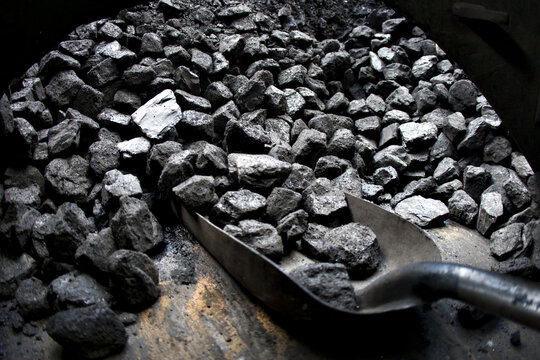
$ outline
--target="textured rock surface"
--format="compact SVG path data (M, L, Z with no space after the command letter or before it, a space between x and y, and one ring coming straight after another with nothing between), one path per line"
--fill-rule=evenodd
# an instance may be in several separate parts
M172 90L167 89L157 95L142 106L132 114L132 120L148 138L155 139L161 139L165 134L169 130L175 126L179 122L182 115L182 111L176 101L175 95Z
M421 227L428 227L440 224L449 216L449 210L441 201L422 197L423 196L418 195L405 199L395 206L395 213Z

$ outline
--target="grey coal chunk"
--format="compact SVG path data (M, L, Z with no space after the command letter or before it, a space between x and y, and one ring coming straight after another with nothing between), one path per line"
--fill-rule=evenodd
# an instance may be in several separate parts
M5 299L12 298L15 293L18 286L21 281L32 276L37 271L37 263L31 256L25 253L15 257L9 255L2 252L0 254L0 298Z
M516 171L516 172L522 179L526 179L535 174L531 167L524 155L521 155L523 154L517 152L513 152L511 155L511 163L512 169Z
M182 112L176 101L175 95L172 90L167 89L154 97L147 102L131 115L133 121L149 139L160 139L179 122L182 116Z
M531 196L527 188L522 181L514 171L510 170L508 172L508 176L503 183L503 187L508 197L512 203L517 209L521 209L525 207L529 204L531 200Z
M213 222L221 226L237 222L243 219L250 218L257 218L258 216L263 214L266 207L266 200L264 196L245 189L244 190L232 191L226 192L212 209L211 216Z
M90 160L89 162L90 168L96 176L100 177L104 175L107 171L114 169L118 167L120 163L120 152L117 147L115 143L109 140L101 140L93 143L89 148Z
M191 62L193 67L198 71L203 74L208 74L212 72L213 63L211 55L204 53L198 49L194 48L191 51Z
M111 220L111 226L118 248L123 249L131 249L143 252L148 252L163 244L163 235L161 226L145 201L129 197L122 197L120 200L120 206L118 210Z
M274 158L268 155L258 155L234 153L228 155L229 172L232 178L236 180L239 184L253 189L264 190L270 189L277 185L281 184L287 177L291 170L291 164Z
M81 125L78 121L67 119L50 128L48 132L48 150L50 155L58 155L67 152L76 150L79 146L80 140Z
M204 97L208 99L215 108L224 104L233 98L233 95L229 88L221 81L217 81L208 85L205 90Z
M4 173L4 177L3 184L6 189L12 187L24 188L36 185L40 190L40 195L43 195L45 190L45 180L39 169L31 165L27 165L23 167L17 167L7 168Z
M331 305L341 309L354 310L358 309L354 289L352 285L346 268L343 264L337 263L315 263L300 266L292 270L289 274L292 278L298 282L323 301Z
M430 158L432 161L436 161L446 157L456 158L457 152L455 145L451 141L444 133L440 133L435 142L431 147L430 152Z
M135 175L129 174L125 174L119 170L115 169L106 172L103 179L103 187L101 193L102 204L106 207L115 208L118 206L120 198L124 196L140 197L142 194L142 189L139 180Z
M45 89L46 94L49 100L58 107L69 105L71 102L77 95L79 91L84 84L83 80L81 80L73 70L58 72L54 77L52 77Z
M478 206L474 199L467 194L464 190L457 190L453 194L448 201L448 208L450 213L450 217L459 222L464 224L468 226L473 224L478 212Z
M355 149L355 144L356 140L351 130L347 129L338 129L329 140L327 150L327 155L334 155L340 157L344 159L352 159Z
M490 250L492 255L499 260L504 260L516 252L523 247L522 235L523 225L522 223L515 223L499 229L491 234L490 241Z
M500 220L504 213L503 200L501 194L494 192L490 192L482 194L479 208L477 224L476 225L477 230L483 235L485 235L492 231L494 227Z
M242 35L236 34L234 35L227 36L220 40L219 47L219 52L223 54L224 56L232 58L239 56L244 48L245 44L245 39Z
M440 224L448 217L449 211L445 204L438 200L428 198L418 195L407 198L396 205L395 210L396 214L413 223L421 227L431 227Z
M159 176L169 157L174 154L182 151L184 149L180 143L173 141L166 141L164 142L153 145L148 156L146 172L148 175Z
M433 55L427 55L421 57L413 64L411 72L413 76L417 79L421 79L426 80L436 75L438 71L436 66L438 62L437 56Z
M289 175L282 185L285 188L287 188L297 192L301 192L315 180L314 172L310 167L297 163L293 163L291 167L291 171Z
M477 89L473 83L469 80L458 80L450 87L449 92L449 103L454 111L464 112L474 110L476 105L476 99L478 95Z
M378 144L380 148L386 147L390 145L396 145L400 143L400 135L398 131L399 129L399 123L392 123L384 127L380 132L379 142Z
M307 69L302 65L296 65L288 68L284 70L279 74L277 79L278 81L278 85L283 88L293 88L299 86L304 86L304 80L307 75Z
M293 157L295 162L310 166L314 165L319 157L325 153L327 142L327 137L325 133L312 129L305 129L300 134L295 142L292 146Z
M438 129L444 129L447 125L450 117L452 113L448 110L442 108L438 108L422 116L420 120L423 123L427 122L432 123L436 125Z
M355 125L355 130L359 133L366 136L376 136L379 134L381 127L381 119L377 116L370 116L356 120Z
M53 118L50 112L42 101L25 101L21 102L14 103L9 107L12 112L14 117L21 117L25 119L29 122L37 129L42 129L47 128L53 125Z
M96 117L103 109L105 105L105 97L106 95L102 92L88 85L83 85L77 94L71 105L72 108L77 110L83 114L90 117Z
M95 226L93 222L87 218L83 210L73 203L68 202L59 206L55 216L51 221L52 230L45 232L45 241L48 251L53 258L62 261L73 263L73 257L78 247L85 241L88 234L95 231Z
M250 80L244 84L236 91L234 95L234 99L240 111L253 111L260 108L264 102L265 96L266 86L264 82L259 81Z
M92 67L87 73L88 84L96 88L100 88L120 78L121 73L117 66L115 62L112 58L106 58Z
M385 113L383 117L382 118L382 125L385 126L394 123L403 124L411 121L410 117L408 113L401 110L396 109L392 109Z
M515 259L511 258L497 263L491 267L491 271L499 273L512 275L517 276L535 281L540 275L540 273L538 269L531 260L530 258L524 257L519 257Z
M271 118L266 120L265 129L268 133L271 139L272 144L279 144L290 145L290 135L291 127L290 122L280 118Z
M288 214L293 212L299 208L302 198L301 194L292 190L284 188L279 187L275 187L267 198L267 202L266 215L275 223L279 222L280 220Z
M278 232L282 238L285 248L292 247L296 241L300 240L307 228L308 224L309 215L303 210L297 210L287 215L280 220L279 221L276 228Z
M362 197L368 200L375 201L384 193L384 189L383 186L378 185L369 183L367 182L363 182L361 187L362 191Z
M330 139L338 129L348 129L352 130L354 126L354 121L350 118L345 116L330 114L323 114L314 117L308 121L309 128L325 133Z
M348 208L344 193L340 190L333 187L330 180L326 178L318 178L309 186L302 193L305 209L313 220L322 223L330 223L345 220Z
M210 176L195 175L171 189L176 196L189 210L197 211L211 208L214 205L218 202L219 198L215 191L214 178Z
M294 117L299 116L304 108L306 104L304 97L300 93L295 90L291 89L285 89L284 92L286 104L286 111L289 116Z
M349 101L345 94L341 92L336 92L326 103L326 110L330 112L338 114L345 111L348 107L349 105Z
M224 55L219 52L215 52L212 54L213 64L212 75L222 75L229 70L230 66L230 62L226 59Z
M482 194L485 189L490 185L491 181L491 175L484 167L467 166L464 171L463 175L463 179L464 189L474 200L479 201Z
M13 119L14 119L13 111L10 106L10 100L6 94L3 94L0 98L0 136L8 136L12 134L14 129L14 123Z
M195 110L199 111L206 112L210 111L212 107L211 103L205 98L193 95L185 91L177 89L174 93L176 97L177 102L183 107L187 110Z
M34 127L26 120L22 118L14 118L14 130L12 138L13 140L11 149L11 153L14 158L23 160L28 161L28 159L32 159L37 145L38 135Z
M141 41L140 53L143 55L160 55L163 51L163 43L161 38L157 33L148 32L143 35Z
M423 88L413 93L413 96L416 102L418 114L422 114L427 113L435 108L437 104L437 96L434 92L427 88Z
M62 275L51 282L50 287L50 291L52 299L53 308L57 311L78 307L83 307L96 304L102 304L106 305L110 303L112 299L111 295L92 277L86 274L75 271Z
M391 63L383 69L384 80L391 80L395 81L399 83L407 83L410 81L411 69L410 67L404 64L396 63Z
M271 139L268 133L261 125L249 123L242 121L230 120L225 127L224 139L224 143L228 152L230 153L234 152L255 153L264 153L268 151L271 143Z
M130 67L124 71L122 77L126 85L133 87L142 86L151 83L157 76L156 71L150 66L143 65L139 64L135 64Z
M384 166L386 167L377 168L373 175L373 179L376 184L388 188L397 185L399 182L399 176L396 170L391 166Z
M217 13L217 17L224 20L229 20L241 17L243 17L252 13L254 11L248 6L250 5L242 4L237 4L239 5L234 5L224 8Z
M110 287L114 299L120 308L130 311L139 311L144 309L156 301L160 294L159 281L159 273L151 258L142 252L129 250L118 250L109 257Z
M167 19L174 18L179 16L183 14L188 9L187 5L177 1L171 0L160 0L157 5L157 9L164 14Z
M507 138L500 136L495 137L485 145L484 150L483 158L485 162L499 163L506 159L510 156L512 152L512 148L510 142Z
M190 144L185 148L194 155L194 165L197 173L205 175L224 175L228 173L227 154L222 148L202 140Z
M349 68L352 62L351 56L348 52L344 51L337 51L328 53L322 58L320 66L324 73L325 79L334 79L339 78L343 73L344 69Z
M270 85L265 91L265 105L271 112L275 114L279 114L283 113L287 111L287 102L285 97L285 93L280 89L274 86L275 85Z
M377 168L379 167L390 166L394 167L400 173L407 169L410 165L411 159L405 147L397 145L391 145L374 154L372 161L374 166Z
M40 188L36 185L31 185L24 188L12 187L5 189L4 193L2 197L4 202L6 205L13 204L18 204L27 205L34 208L38 208L42 201L40 193Z
M447 182L457 178L460 176L460 170L457 161L449 157L445 157L447 158L442 159L437 166L434 171L433 176L434 178L439 184Z
M181 89L189 92L195 95L201 95L201 81L199 75L198 75L187 67L180 65L176 71L175 79Z
M191 162L196 155L190 151L182 151L172 155L168 158L162 171L158 183L158 188L161 194L165 195L169 194L172 188L178 184L186 180L194 174L194 170Z
M91 186L91 180L87 177L89 166L88 162L83 158L77 155L74 155L66 159L54 159L48 164L45 170L45 178L55 194L61 197L76 201L83 201L86 197Z
M224 231L235 237L262 254L274 260L280 259L283 255L283 242L275 227L269 224L254 220L241 220L238 225L227 225L224 227Z
M214 120L212 116L198 111L188 110L184 111L177 125L179 136L184 139L194 140L197 139L210 140L214 139Z
M81 59L87 58L90 55L95 43L93 40L85 39L79 40L70 40L64 41L59 44L59 49L67 53L73 57Z
M120 153L123 159L139 159L146 160L147 155L150 150L151 145L150 141L143 137L138 137L132 139L121 142L119 142L116 146Z
M241 114L237 107L235 103L231 100L224 105L219 108L213 113L214 123L214 132L218 135L223 135L227 124L231 120L235 120L239 118Z
M32 276L31 278L21 281L15 293L15 299L17 303L17 310L25 320L35 320L43 318L49 315L51 311L51 308L48 297L49 295L48 288L42 281Z
M69 352L88 359L96 359L120 352L124 347L127 342L128 336L122 323L115 313L110 309L103 305L94 305L88 307L65 310L57 313L48 320L46 330L49 335ZM77 328L77 332L72 330Z
M469 151L477 150L483 148L486 137L489 132L490 128L488 123L485 118L480 117L473 120L468 124L466 133L464 137L461 141L457 146L458 152L465 153Z
M407 148L407 149L414 150L421 148L424 148L432 144L437 138L437 127L433 124L428 122L422 123L409 122L399 126L399 130L403 143Z
M344 192L346 192L362 199L362 181L358 172L356 169L349 167L340 175L332 180L332 185L336 188Z
M127 127L130 123L132 119L130 115L128 115L121 113L116 110L110 108L106 108L98 114L97 117L98 122L107 127L114 128L123 128Z
M429 176L430 177L423 177L417 180L413 180L404 187L402 192L399 193L394 196L391 201L392 206L396 206L399 202L411 196L416 195L428 195L436 189L437 185L433 177Z
M67 55L63 54L56 50L53 50L45 55L41 60L39 64L39 71L41 75L47 75L51 73L69 69L75 70L80 68L80 63L75 59Z
M107 227L96 233L89 233L85 241L76 249L75 258L78 268L98 278L103 278L108 272L108 257L117 250L113 234L111 228Z
M106 38L111 39L120 40L122 36L122 29L117 25L113 23L108 21L100 28L98 34Z
M386 104L384 100L379 96L374 94L370 94L366 99L366 105L371 112L375 114L380 116L383 115L386 109Z
M350 162L348 161L332 155L328 155L320 157L317 161L314 169L314 173L316 177L324 177L332 179L342 174L347 168L351 166Z
M467 130L467 126L466 121L464 117L460 112L456 112L456 113L449 115L446 122L443 127L443 130L446 136L452 141L457 140L463 136Z

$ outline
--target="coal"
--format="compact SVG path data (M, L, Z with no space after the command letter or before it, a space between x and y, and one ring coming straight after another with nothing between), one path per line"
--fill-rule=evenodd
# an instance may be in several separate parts
M112 128L121 129L126 128L130 124L131 120L131 116L123 114L116 110L109 108L104 108L97 116L98 122L105 126Z
M173 188L172 191L181 202L189 209L194 211L205 210L210 208L218 202L218 197L215 191L214 178L210 176L195 175L183 182Z
M19 284L23 280L32 276L37 271L37 265L35 260L29 255L25 253L15 257L9 256L3 252L0 255L0 298L5 299L10 298L14 295Z
M99 304L108 305L111 300L111 295L93 278L87 274L76 272L70 272L59 277L53 280L50 285L50 291L52 299L52 303L53 307L56 311L79 307L85 307L90 305Z
M260 81L255 81L251 79L237 90L234 95L234 98L241 112L242 111L253 111L260 108L263 103L265 99L265 95L266 87L264 82Z
M421 227L432 227L440 224L449 216L449 211L445 204L438 200L423 197L419 195L415 195L404 200L397 204L395 208L395 213Z
M85 199L91 186L91 180L87 177L89 166L87 161L78 155L74 155L64 159L54 159L48 164L45 170L45 179L55 194L61 197L77 201L81 201Z
M517 209L521 209L528 205L531 201L531 197L529 191L514 171L510 170L508 172L508 176L503 183L503 187L511 202Z
M114 142L109 140L101 140L93 143L89 148L90 159L89 164L90 168L95 175L99 177L103 176L107 172L116 168L120 165L120 152Z
M451 158L447 157L442 159L434 170L433 177L439 184L447 182L455 179L460 176L460 170L457 162Z
M333 187L329 179L325 178L318 178L305 189L302 194L304 201L304 207L313 220L323 223L332 223L338 221L343 221L347 217L343 216L347 213L347 205L344 193L341 191Z
M109 256L110 288L116 304L122 309L130 311L139 311L154 303L160 295L159 282L159 273L153 262L147 255L142 252L122 249L115 252Z
M450 217L458 221L467 225L473 225L473 222L477 215L478 211L478 206L474 199L467 194L464 190L457 190L453 194L448 201L448 208L450 213Z
M105 207L109 206L114 209L117 208L121 197L125 196L140 197L142 194L142 189L139 181L137 177L131 174L125 174L118 170L114 169L105 173L103 180L103 187L101 193L101 198L102 202Z
M480 200L480 197L485 189L490 185L491 181L491 176L488 171L481 167L467 166L463 173L464 185L464 189L471 197L477 201Z
M46 285L44 285L42 281L34 277L32 277L21 281L15 293L15 297L17 304L17 310L25 320L34 320L43 318L49 315L51 311L51 308L48 297L48 289Z
M124 326L114 312L104 305L95 305L87 307L71 309L57 313L48 320L46 329L48 334L56 341L63 346L65 350L77 356L89 359L95 359L104 357L121 351L127 342L128 335L125 330ZM72 330L77 328L77 332Z
M449 92L449 102L452 107L454 111L466 112L471 110L475 108L476 103L476 99L478 95L475 85L469 80L458 80L450 87Z
M326 146L327 136L323 133L319 131L311 129L307 129L302 131L295 142L292 146L294 161L306 165L313 165L316 161L326 150Z
M4 191L3 200L5 204L16 204L29 205L30 207L37 208L40 206L41 202L40 190L38 186L32 184L31 186L24 188L13 187L9 188Z
M48 151L51 156L55 156L63 154L63 153L72 152L78 149L80 141L80 133L81 127L80 123L74 120L68 120L63 121L48 130Z
M196 141L185 148L195 156L194 164L197 173L208 175L224 175L228 173L227 154L224 150L219 147L204 141Z
M119 249L131 249L143 252L148 252L163 244L163 236L161 226L150 210L146 202L130 197L122 197L120 200L120 205L118 210L111 220L111 226L115 239L117 245Z
M482 194L479 208L477 224L476 226L478 231L482 234L485 235L492 231L494 227L503 215L504 214L503 201L501 194L494 192L487 192Z
M234 153L228 155L228 160L229 172L232 178L236 180L239 184L253 189L268 190L284 181L291 171L291 164L281 161L267 155L255 155Z
M12 149L13 158L16 159L26 161L33 158L34 152L36 148L37 144L37 139L38 135L34 127L26 120L22 118L15 118L14 122L13 141L11 151Z
M112 58L107 58L93 66L87 73L88 84L96 88L100 88L122 77L120 71Z
M211 103L206 99L202 97L196 96L179 89L174 92L177 101L179 105L187 109L195 110L199 111L206 112L210 111L212 107Z
M182 112L176 101L175 95L172 90L166 89L147 102L132 114L132 120L149 139L160 139L181 120Z
M158 188L161 193L165 195L169 194L169 193L173 187L186 180L194 174L193 166L191 162L194 157L193 153L189 151L182 151L172 155L168 158L162 171L158 183Z
M376 153L373 157L372 161L374 166L378 168L378 167L391 166L395 168L398 172L402 172L409 167L411 159L407 151L403 146L395 145L391 145Z
M243 219L250 218L256 218L260 215L262 215L266 207L266 201L265 197L249 190L243 189L245 190L229 191L224 194L213 208L211 213L213 221L219 225L224 226L227 224L233 224Z
M302 192L311 182L315 180L314 172L310 167L297 163L293 163L291 167L291 171L289 175L285 181L284 181L282 186L297 192Z
M181 152L183 148L181 144L173 141L166 141L161 143L153 145L150 151L147 162L146 172L148 175L159 176L169 157L174 154Z
M243 220L238 223L238 226L232 225L227 225L224 227L224 231L237 238L262 254L272 259L277 260L283 256L283 244L281 238L276 229L272 225L255 220Z
M426 147L436 141L437 135L437 128L434 124L427 122L423 123L419 123L409 122L399 126L399 131L404 145L410 150L415 150L421 148Z
M56 106L65 106L70 104L72 100L76 97L79 91L84 84L83 79L82 81L72 69L67 71L64 71L57 74L51 79L45 89L46 94L49 100Z
M499 229L491 234L490 239L491 240L490 247L491 254L495 257L500 260L506 259L518 250L523 247L522 236L522 231L525 224L519 223L515 223Z
M254 154L267 152L271 142L271 139L267 131L260 125L247 123L242 121L230 120L225 127L224 142L226 148L229 153L239 152L248 153L254 153Z
M350 166L349 162L336 156L331 155L327 155L319 158L316 164L314 169L314 173L316 177L324 177L332 179L340 175Z
M108 272L108 257L117 250L116 245L112 231L110 227L106 227L97 233L89 233L86 239L77 249L74 256L78 268L90 274L99 279L103 279Z
M301 194L297 192L293 191L289 189L279 187L275 187L270 194L267 199L267 203L266 214L274 223L278 223L282 218L289 214L297 210L300 205L302 198Z
M304 85L304 80L307 75L307 69L302 65L296 65L282 71L278 76L277 81L280 87L287 88L287 87L291 88Z
M309 216L306 211L302 210L298 210L293 212L292 212L280 219L278 223L276 228L278 232L282 238L284 245L285 249L293 247L296 241L300 240L302 236L306 230L308 225L308 220Z
M315 264L310 264L299 266L293 270L288 274L316 296L331 305L341 309L356 310L358 307L353 287L351 283L345 265L338 263L319 263Z

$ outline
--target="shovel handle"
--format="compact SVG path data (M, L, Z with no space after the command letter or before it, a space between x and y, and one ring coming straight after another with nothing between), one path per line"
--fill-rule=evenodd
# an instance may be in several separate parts
M457 264L446 263L423 262L408 265L398 270L392 272L380 278L364 290L360 299L363 305L370 307L384 306L384 303L396 302L407 298L412 301L423 302L431 302L444 298L451 298L465 302L487 312L504 317L540 330L540 285L511 276L495 273Z

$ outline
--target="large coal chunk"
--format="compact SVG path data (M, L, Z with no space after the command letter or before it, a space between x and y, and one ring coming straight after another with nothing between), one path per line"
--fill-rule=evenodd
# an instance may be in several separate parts
M149 139L160 139L181 120L182 112L176 101L176 97L172 90L168 89L158 94L142 106L132 114L132 120Z
M128 336L122 323L113 311L104 305L94 305L88 307L72 309L63 311L57 313L48 320L46 329L48 334L56 341L63 346L68 353L88 359L98 359L121 351L124 347L127 341Z
M112 170L118 167L120 163L120 153L116 145L116 143L107 139L97 141L92 144L89 149L90 159L89 164L92 171L96 176L100 177L110 170Z
M14 258L8 256L2 252L0 255L0 298L4 299L7 298L11 298L14 294L18 286L21 281L32 276L36 272L37 266L36 261L29 255L25 253Z
M265 98L266 87L264 81L256 81L250 80L238 89L235 93L234 98L238 106L241 111L253 111L260 108Z
M477 222L476 227L481 234L485 235L492 231L494 227L500 220L504 213L503 199L500 193L494 192L489 192L482 194L479 209Z
M279 222L283 217L292 212L296 210L299 206L302 199L301 194L286 188L276 187L271 192L267 199L267 204L266 215L275 223Z
M464 190L457 190L453 194L448 201L448 208L450 213L450 217L466 225L471 225L476 217L478 210L478 206L474 199L467 194Z
M49 129L48 134L48 150L50 155L56 155L68 152L72 152L78 149L80 141L80 136L81 124L77 121L68 119L63 121Z
M159 283L159 273L152 260L145 254L137 251L125 250L117 250L109 258L110 285L111 291L118 306L129 311L139 311L144 309L156 301L160 294Z
M333 186L328 178L317 178L311 185L306 188L302 194L305 208L312 220L323 223L332 223L334 222L345 221L347 212L347 204L344 193Z
M314 263L300 266L292 270L289 274L290 276L322 300L338 308L350 310L356 310L358 307L355 296L354 289L351 283L346 267L342 264L336 263Z
M309 166L313 166L319 157L324 154L326 150L327 140L326 134L316 130L310 129L305 129L300 134L292 147L294 162L300 163Z
M186 180L194 174L193 166L191 162L195 155L190 151L182 151L172 155L168 158L162 171L158 183L158 188L161 194L168 196L168 195L173 187Z
M19 203L13 203L8 206L0 224L0 232L2 239L0 243L0 248L4 251L11 254L18 255L24 251L31 237L33 225L40 215L38 211L28 205ZM13 190L18 188L9 188Z
M302 210L298 210L291 213L282 218L278 223L276 228L278 232L282 238L285 248L293 247L296 241L300 240L302 236L305 232L307 228L309 216L306 211Z
M332 229L328 229L320 225L310 225L302 240L302 248L309 255L321 260L344 264L352 278L365 278L375 271L382 261L382 253L375 235L371 229L357 223L350 223Z
M132 249L137 251L146 252L150 251L163 243L163 236L161 226L150 210L146 202L141 200L129 197L124 197L120 199L120 208L111 220L111 226L118 248L123 249Z
M185 149L194 154L194 165L197 173L207 175L222 175L226 174L228 170L227 161L227 153L222 148L204 141L198 141L188 145Z
M276 229L272 225L255 220L243 220L239 222L238 226L232 225L228 225L224 227L224 231L237 238L262 254L272 259L277 260L283 256L283 243L281 238Z
M522 235L523 225L522 223L514 223L500 229L492 233L490 239L491 240L490 249L492 255L499 260L503 260L514 254L523 247Z
M82 201L86 198L91 185L91 181L88 176L89 163L83 158L77 155L74 155L69 158L63 159L54 159L48 164L45 170L45 178L55 194L60 197L76 201Z
M291 170L291 164L274 158L268 155L255 155L234 153L228 156L229 170L231 177L237 181L240 185L259 190L268 190L281 183L287 178Z
M106 305L110 303L111 299L111 295L93 278L87 274L76 272L70 272L59 277L53 280L50 285L50 291L53 303L53 307L57 310L63 310L76 307L83 307L96 304L102 304Z
M294 163L291 167L291 171L289 175L282 185L285 188L287 188L297 192L301 192L311 184L315 179L313 170L309 167L298 163Z
M158 177L163 169L167 161L171 155L181 152L183 148L181 144L177 142L173 141L167 141L154 145L151 149L147 161L146 174Z
M418 195L405 199L395 206L395 213L421 227L428 227L435 226L442 223L449 215L449 211L445 204L438 200L430 199Z
M256 218L261 215L262 215L266 207L266 200L264 196L247 190L240 190L238 191L229 191L224 194L213 208L211 214L212 221L221 226L237 222L243 219L250 218Z
M196 211L208 209L217 203L219 199L215 191L214 178L210 176L195 175L173 188L173 192L176 196L185 206L191 210Z
M214 120L212 116L198 111L188 110L183 112L182 116L177 125L179 136L184 139L195 140L193 139L213 140L214 136Z
M111 229L108 227L103 229L98 233L92 233L88 235L86 239L77 249L75 255L75 260L78 268L100 279L104 278L106 273L108 273L108 257L117 250L113 234Z
M229 153L238 152L258 154L267 152L271 143L271 139L268 134L261 125L247 123L245 122L232 120L227 123L225 130L225 138L224 143Z
M436 140L437 136L437 127L433 124L428 122L422 123L409 122L399 126L399 130L403 143L409 150L413 150L429 146Z
M124 196L138 197L142 195L142 189L139 181L137 177L131 174L125 174L118 170L114 169L107 172L103 179L103 186L101 194L102 202L105 207L116 208L118 205L120 198Z
M25 320L33 320L40 319L46 316L50 313L51 309L48 296L49 294L47 286L40 280L34 277L21 281L15 293L15 297L18 311Z
M47 96L53 104L60 107L69 105L77 95L84 83L76 74L72 69L67 71L64 71L57 74L53 77L45 88Z

